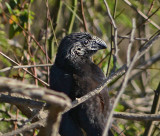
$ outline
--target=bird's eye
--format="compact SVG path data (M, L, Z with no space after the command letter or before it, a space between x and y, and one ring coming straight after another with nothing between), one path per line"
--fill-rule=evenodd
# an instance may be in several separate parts
M84 44L88 44L88 40L86 40L85 39Z
M81 49L82 48L78 48L76 49L80 51Z

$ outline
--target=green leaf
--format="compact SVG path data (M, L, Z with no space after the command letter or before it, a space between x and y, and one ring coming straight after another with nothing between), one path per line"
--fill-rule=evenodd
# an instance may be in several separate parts
M18 4L17 0L14 0L15 4Z
M132 27L131 18L128 18L130 17L124 14L122 14L117 18L117 22L118 22L126 26L131 28Z
M8 3L6 1L5 4L10 14L12 14L12 9Z
M21 30L20 28L19 30L19 26L16 24L14 23L10 25L9 32L9 39L13 38L15 34Z
M31 3L35 2L33 1L35 0L30 0Z
M4 31L0 31L0 45L4 47L6 47L8 44L6 36Z

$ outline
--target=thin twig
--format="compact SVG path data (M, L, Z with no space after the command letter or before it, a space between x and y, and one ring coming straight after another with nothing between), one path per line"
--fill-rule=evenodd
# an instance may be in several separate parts
M147 41L149 40L146 38L140 38L134 37L134 40ZM118 35L118 38L126 39L130 39L130 37L128 36L122 36Z
M22 106L26 107L24 106L32 108L40 109L46 105L46 103L40 101L36 101L31 99L24 98L16 97L8 95L1 94L0 97L0 102L9 103L13 105L24 105Z
M108 4L106 1L107 0L104 0L105 5L107 10L108 15L113 25L114 29L114 44L115 52L115 56L118 57L118 52L119 50L117 44L117 27L113 18L110 12Z
M122 66L122 67L118 69L115 73L112 74L104 80L104 82L97 88L91 92L78 99L74 100L72 103L72 108L73 108L84 102L90 98L96 95L97 94L98 94L110 83L115 79L120 76L124 74L125 73L126 73L127 66L125 65ZM138 59L146 52L147 52L150 47L151 47L153 42L159 38L159 33L160 35L159 30L156 35L145 44L144 47L141 48L140 51L137 51L141 53L140 54L138 57ZM65 111L71 110L69 109Z
M142 23L137 27L139 28L149 20L147 19L149 19L159 11L160 7L158 7L152 14L148 16L148 18L142 21Z
M152 9L155 2L155 0L153 0L147 13L147 16L149 16L150 12Z
M128 82L130 72L132 69L139 55L139 52L137 52L134 57L132 61L127 69L125 76L125 77L122 83L123 83L120 89L121 90L119 90L113 105L108 118L105 128L103 134L103 136L106 136L108 132L109 128L112 118L114 110L121 96L125 90L126 87Z
M153 64L160 60L160 52L158 52L158 53L154 55L149 59L136 67L132 72L130 76L129 80L132 80L136 75L140 75L141 72L144 72L142 71L147 69ZM110 91L114 89L119 87L120 86L120 82L116 82L115 84L108 88L108 91Z
M74 4L73 2L74 7L73 12L74 12L71 16L71 18L69 24L68 34L70 34L72 32L73 26L75 19L75 15L77 11L77 7L79 7L77 5L78 1L77 0L73 0Z
M72 108L73 108L84 102L90 98L96 95L97 94L98 94L111 82L118 77L122 75L126 72L126 65L123 66L114 73L108 77L106 78L108 79L105 79L102 85L101 85L97 88L91 92L78 99L74 100L72 103ZM69 109L65 111L71 110Z
M15 119L9 118L11 119L5 118L0 118L0 121L11 122L25 122L27 120L21 119Z
M65 1L63 1L63 3L75 16L80 22L82 24L83 24L83 20L74 12L75 11L71 9Z
M143 21L139 26L136 27L139 28L147 21L149 20L147 19L150 19L157 11L158 13L158 11L160 8L159 6L149 17L148 15L148 18ZM123 40L122 38L118 43L118 46ZM130 34L132 32L128 32L126 35ZM147 41L147 40L146 39L146 41Z
M155 41L158 37L159 39L160 32L158 31L156 35L149 40L151 41L149 41L146 43L145 43L143 47L138 50L140 51L137 51L132 60L129 66L130 67L127 67L126 73L124 79L122 83L123 83L120 89L117 94L116 98L112 107L111 111L110 111L108 119L103 133L103 136L106 136L108 132L111 121L113 116L114 110L121 96L124 92L128 82L130 73L136 61L152 46L153 41Z
M27 38L28 49L29 55L32 57L30 58L34 58L34 55L32 54L35 54L31 52L31 45L32 47L31 40L31 36L29 34L25 37ZM30 20L28 20L27 25L28 31L26 32L31 33L31 24ZM36 78L37 76L37 72L35 67L34 66L31 70L33 71L33 74ZM28 8L29 15L30 17L31 11L30 10L31 6L31 2L30 0ZM37 63L35 61L31 62L33 61L30 62L28 59L29 64L32 63L35 65ZM35 78L34 78L36 86L37 84L38 86L38 80ZM24 77L23 78L24 80Z
M115 52L113 56L113 62L114 66L113 64L113 68L111 72L111 73L115 72L117 59L118 55L118 51L119 51L117 44L117 36L118 32L117 31L117 27L113 18L110 12L110 10L107 2L105 1L107 0L104 0L104 3L106 7L108 15L112 23L114 29L114 33L112 37L112 31L111 34L112 39L113 37L114 48ZM110 64L113 47L112 49L112 42L111 44L111 49L110 56L107 69L107 75L108 75ZM116 6L115 4L115 8L116 10ZM115 15L115 10L114 13Z
M48 26L50 18L49 6L48 5L48 0L46 0L45 5L46 3L46 19L47 17L46 23L46 27L45 40L45 47L46 59L46 63L48 63L48 57L49 59L48 50L47 42L48 38ZM50 70L48 66L47 69L47 80L49 84L49 70Z
M61 119L62 112L63 112L65 108L69 108L71 105L70 100L65 94L54 91L46 88L38 87L34 85L26 84L13 79L2 77L0 77L0 91L3 92L17 93L20 94L33 98L37 98L41 100L45 100L46 102L50 104L49 109L49 114L47 120L47 125L45 128L45 132L47 136L47 133L52 134L58 133L59 124Z
M40 101L36 101L29 99L20 98L7 95L2 94L0 97L0 102L13 104L14 105L21 105L25 106L24 105L28 107L33 108L40 109L45 106L45 103ZM118 118L130 120L143 121L151 121L149 120L155 121L159 121L160 119L160 114L137 114L133 113L119 112L114 112L114 113L113 117ZM9 119L2 118L0 119L1 121L5 121L16 120L14 119ZM22 121L22 119L18 120L16 121ZM27 122L24 120L23 118L23 122ZM48 107L44 107L47 109L48 109ZM41 118L44 119L46 118Z
M112 16L107 2L105 1L107 0L104 0L105 5L107 10L107 12L112 23L114 28L117 29L115 22Z
M118 1L119 0L115 0L114 7L113 17L115 20L117 7Z
M85 17L84 12L83 4L83 0L80 0L81 6L81 12L82 16L83 20L82 18L84 26L86 32L88 32L88 30Z
M155 23L155 22L150 19L143 13L138 9L131 4L128 0L123 0L124 2L134 10L141 16L149 22L155 27L159 30L160 30L160 26Z
M70 100L65 94L54 91L43 87L38 87L34 85L28 84L18 81L14 79L4 77L0 77L0 92L6 92L22 94L22 95L30 97L34 99L44 100L49 103L59 104L61 106L66 105L70 105Z
M35 78L45 85L48 86L49 86L47 83L35 76L30 72L26 69L24 68L22 68L22 69ZM19 64L12 59L10 58L6 55L0 51L0 54L15 64L19 66L21 66Z
M112 42L111 45L111 49L109 55L108 64L106 73L106 77L107 77L109 73L110 65L112 54L113 49L112 46Z
M113 117L123 119L129 120L140 121L160 121L160 114L137 114L133 113L119 112L114 112Z
M135 31L136 27L135 20L135 19L132 20L132 24L133 28L131 33L130 42L128 46L127 53L127 68L130 64L131 58L130 60L131 56L131 50L134 40Z
M51 27L53 34L55 42L58 48L58 43L55 32L53 25L53 21L52 21L49 8L48 4L48 0L47 0L46 5L46 6L48 10L47 9L48 20L50 21ZM47 30L46 29L46 31L47 31Z
M23 132L28 131L32 129L41 127L45 125L46 120L44 119L39 121L38 121L29 125L25 125L25 126L16 130L3 134L3 136L11 136L22 133Z
M12 19L9 15L5 13L7 17L17 24L26 34L30 35L30 36L35 42L42 51L45 55L45 52L41 45L39 43L31 33L27 31L16 21ZM50 58L47 59L51 62Z
M160 82L155 92L155 95L153 101L151 112L151 114L156 114L158 112L160 103ZM154 124L154 122L150 121L149 121L146 126L145 133L144 131L144 136L151 136L153 130Z
M54 64L39 64L35 65L25 65L13 66L7 67L3 69L0 69L0 73L3 72L4 72L14 69L26 68L39 67L50 67Z

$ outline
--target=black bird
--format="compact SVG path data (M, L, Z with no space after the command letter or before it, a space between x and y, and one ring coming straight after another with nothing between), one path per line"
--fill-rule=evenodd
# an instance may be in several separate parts
M70 97L72 101L83 96L91 91L95 89L104 81L105 77L103 73L100 68L91 61L91 56L97 52L98 50L107 48L107 47L104 41L97 37L85 32L79 32L77 33L73 33L65 37L60 43L56 57L55 64L51 67L50 74L50 88L57 91L62 92L66 94ZM63 115L62 120L60 126L60 130L59 132L61 136L101 136L103 131L109 108L109 98L107 90L103 88L103 91L97 95L91 98Z

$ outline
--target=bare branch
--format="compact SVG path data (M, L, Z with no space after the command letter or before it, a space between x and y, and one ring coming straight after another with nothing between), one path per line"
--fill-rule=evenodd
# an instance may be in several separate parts
M21 98L15 97L8 95L0 94L0 102L9 103L15 105L23 105L24 107L28 107L33 108L40 109L46 105L44 102L32 100L31 99Z
M131 62L129 61L131 61L130 57L131 53L131 50L134 40L135 28L136 30L135 18L134 20L133 18L132 23L133 28L131 33L130 42L128 46L127 55L127 66L129 66Z
M41 127L45 125L46 120L44 119L39 121L38 121L29 125L25 125L25 126L16 130L3 134L3 136L13 136L17 134L19 134L26 131L30 131L32 129Z
M102 90L111 82L118 77L124 74L125 72L126 74L126 70L127 66L125 65L124 65L120 68L114 73L108 77L104 80L103 84L102 84L97 88L91 92L82 97L78 99L73 101L72 104L72 108L73 108L84 102L95 95L101 92L101 90ZM151 41L147 42L144 47L142 47L141 51L140 49L140 53L138 57L139 59L141 55L142 56L148 49L148 48L152 46L152 42L154 42L159 36L159 32L156 36L155 34L155 37L152 38Z
M150 39L147 43L145 43L143 47L138 50L140 51L137 51L132 60L129 66L130 67L127 67L126 73L124 79L122 83L123 83L120 89L117 94L116 98L113 105L108 118L105 129L103 133L103 136L106 136L108 132L109 128L112 118L114 110L121 96L124 92L128 82L129 76L130 73L136 61L152 46L153 41L154 41L159 38L160 32L158 31L156 35Z
M128 5L141 16L149 22L155 27L159 30L160 30L160 26L159 26L154 22L150 19L143 13L138 9L131 4L128 0L122 0Z
M132 72L131 72L129 80L132 80L135 76L141 74L139 73L144 72L142 71L148 68L153 64L160 60L160 52L158 52L158 53L154 55L149 59L141 64L137 66L136 67L133 71L132 69ZM107 89L109 90L110 91L118 87L119 87L121 82L117 82L115 83Z
M25 33L31 37L38 46L42 51L45 55L45 52L43 48L35 38L30 32L25 30L21 25L22 24L20 24L12 18L6 13L3 11L5 13L6 17L7 17L18 25ZM48 56L48 60L51 62L50 58Z
M42 83L47 86L49 86L47 83L35 76L30 72L26 69L24 68L22 69L32 76L37 79ZM20 66L17 62L12 59L0 51L0 53L1 55L9 60L15 64L19 66Z
M5 68L0 70L0 72L5 72L10 70L13 69L27 68L38 67L49 67L53 65L54 64L38 64L36 65L25 65L13 66L7 67Z
M123 66L110 76L103 82L103 84L91 92L78 99L74 100L72 103L72 108L73 108L84 102L90 98L101 92L101 90L102 90L111 82L118 77L122 75L126 72L126 65Z
M134 37L134 40L147 41L150 39L144 38L140 38ZM118 35L118 38L126 39L130 39L130 37L128 36L122 36Z
M155 92L155 95L153 101L151 112L151 114L155 114L158 113L159 108L160 104L160 82ZM147 125L145 130L144 135L149 136L151 135L153 130L154 122L150 121L146 123L148 124Z
M0 91L3 92L18 93L23 95L28 96L32 98L37 98L43 100L47 101L46 102L51 104L49 108L49 113L47 121L47 125L45 128L45 134L47 135L51 135L51 134L55 135L58 133L59 127L60 122L62 113L63 112L65 108L71 107L70 100L65 94L57 92L54 91L46 88L36 87L38 86L26 84L16 80L8 78L2 77L0 77ZM12 131L11 133L8 134L7 132L6 136L7 136L11 134L13 135ZM20 133L19 131L18 133ZM49 128L51 129L48 129Z
M88 32L88 30L86 20L85 18L83 5L83 0L80 0L81 8L81 12L83 20L84 27L86 32Z
M118 32L117 31L117 27L113 18L110 12L108 4L106 1L107 0L104 0L105 5L107 10L107 12L112 23L114 28L114 42L115 54L116 58L118 56L118 52L119 50L117 44L117 36Z
M132 113L120 112L114 112L114 113L113 117L123 119L129 120L142 121L152 121L150 120L155 121L160 121L160 114L136 114Z
M65 94L54 91L46 88L40 87L38 87L34 85L26 84L22 82L12 79L3 77L0 77L0 92L4 92L17 93L27 96L31 97L32 98L37 98L43 100L44 100L49 103L54 104L56 104L60 106L65 107L70 105L70 101L68 97Z

